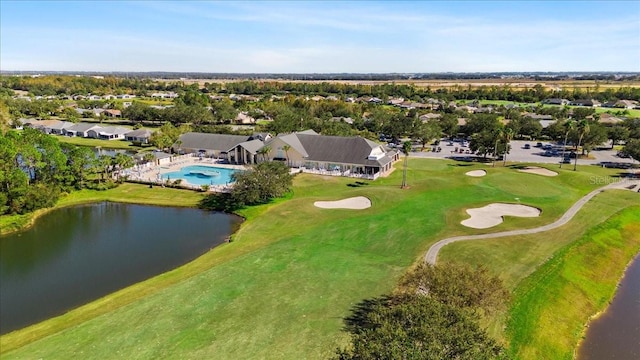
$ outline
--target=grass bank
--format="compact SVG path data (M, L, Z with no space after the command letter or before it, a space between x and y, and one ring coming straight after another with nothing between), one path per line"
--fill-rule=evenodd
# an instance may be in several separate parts
M419 259L434 241L449 236L536 226L554 221L574 202L597 186L588 180L594 175L613 175L612 170L595 167L581 167L579 172L561 170L557 177L550 178L518 172L509 168L491 168L484 178L470 178L463 173L483 166L428 159L410 159L408 176L409 190L400 190L402 171L396 171L390 177L361 185L350 179L303 174L296 177L291 199L245 210L241 213L247 220L234 236L234 241L216 248L189 264L106 297L61 316L0 337L3 358L71 358L81 356L99 358L254 358L277 359L326 358L343 342L342 319L353 305L366 298L389 292L405 269ZM543 209L542 217L509 219L497 227L481 231L465 228L458 223L466 217L464 209L497 201L526 203ZM313 206L313 201L341 199L353 196L366 196L373 202L372 208L360 211L319 209Z
M131 142L122 140L104 140L88 138L76 137L60 136L55 137L62 143L72 144L74 145L92 147L100 147L104 149L122 149L126 150L137 151L144 148L137 146L133 145Z
M640 207L636 206L622 211L603 223L593 228L577 241L560 250L548 262L519 285L515 291L516 302L510 311L507 332L510 342L510 351L516 359L572 359L576 347L583 334L584 327L589 317L603 310L614 296L616 287L627 265L640 250Z
M610 190L603 194L599 194L583 207L569 223L559 228L543 233L486 240L460 242L448 245L442 249L439 255L439 261L453 261L469 263L475 265L482 265L503 279L508 288L514 292L524 279L533 274L559 250L580 239L595 226L603 223L622 210L638 204L638 194L629 191L617 190ZM508 337L505 332L507 313L496 315L488 324L491 335L503 343L507 343ZM520 303L517 294L513 303Z

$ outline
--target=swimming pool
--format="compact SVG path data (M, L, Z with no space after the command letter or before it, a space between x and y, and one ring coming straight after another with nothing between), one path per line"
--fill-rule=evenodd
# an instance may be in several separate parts
M197 185L225 185L232 182L231 175L237 170L210 166L194 165L184 167L177 171L161 174L162 180L168 180L172 181L178 179L182 179L190 184Z

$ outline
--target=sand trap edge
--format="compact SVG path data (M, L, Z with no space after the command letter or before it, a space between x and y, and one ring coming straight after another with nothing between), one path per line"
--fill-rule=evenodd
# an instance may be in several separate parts
M371 207L371 200L363 196L353 197L335 201L318 201L314 202L314 206L324 209L340 209L361 210L366 209Z

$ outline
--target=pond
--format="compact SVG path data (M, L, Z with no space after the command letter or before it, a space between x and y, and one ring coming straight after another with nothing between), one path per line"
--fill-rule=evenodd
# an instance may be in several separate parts
M578 360L633 359L640 359L640 256L639 254L627 269L623 278L620 283L613 301L602 315L590 323L584 340L578 350Z
M230 214L207 212L196 209L147 206L104 202L95 204L58 209L38 219L34 226L23 232L11 234L0 239L0 327L0 335L66 312L81 305L133 284L175 268L192 260L225 241L241 222L240 218Z

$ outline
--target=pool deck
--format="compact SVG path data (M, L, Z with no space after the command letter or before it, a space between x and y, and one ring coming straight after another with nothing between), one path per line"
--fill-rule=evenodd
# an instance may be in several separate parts
M183 167L196 165L205 166L212 166L222 168L242 170L246 170L247 166L220 163L215 159L186 156L182 156L167 164L157 165L142 165L142 167L129 169L129 179L159 184L163 184L162 175L164 174L181 170ZM211 185L210 191L224 192L229 190L229 185ZM183 178L180 186L196 189L201 189L201 185L191 184Z

